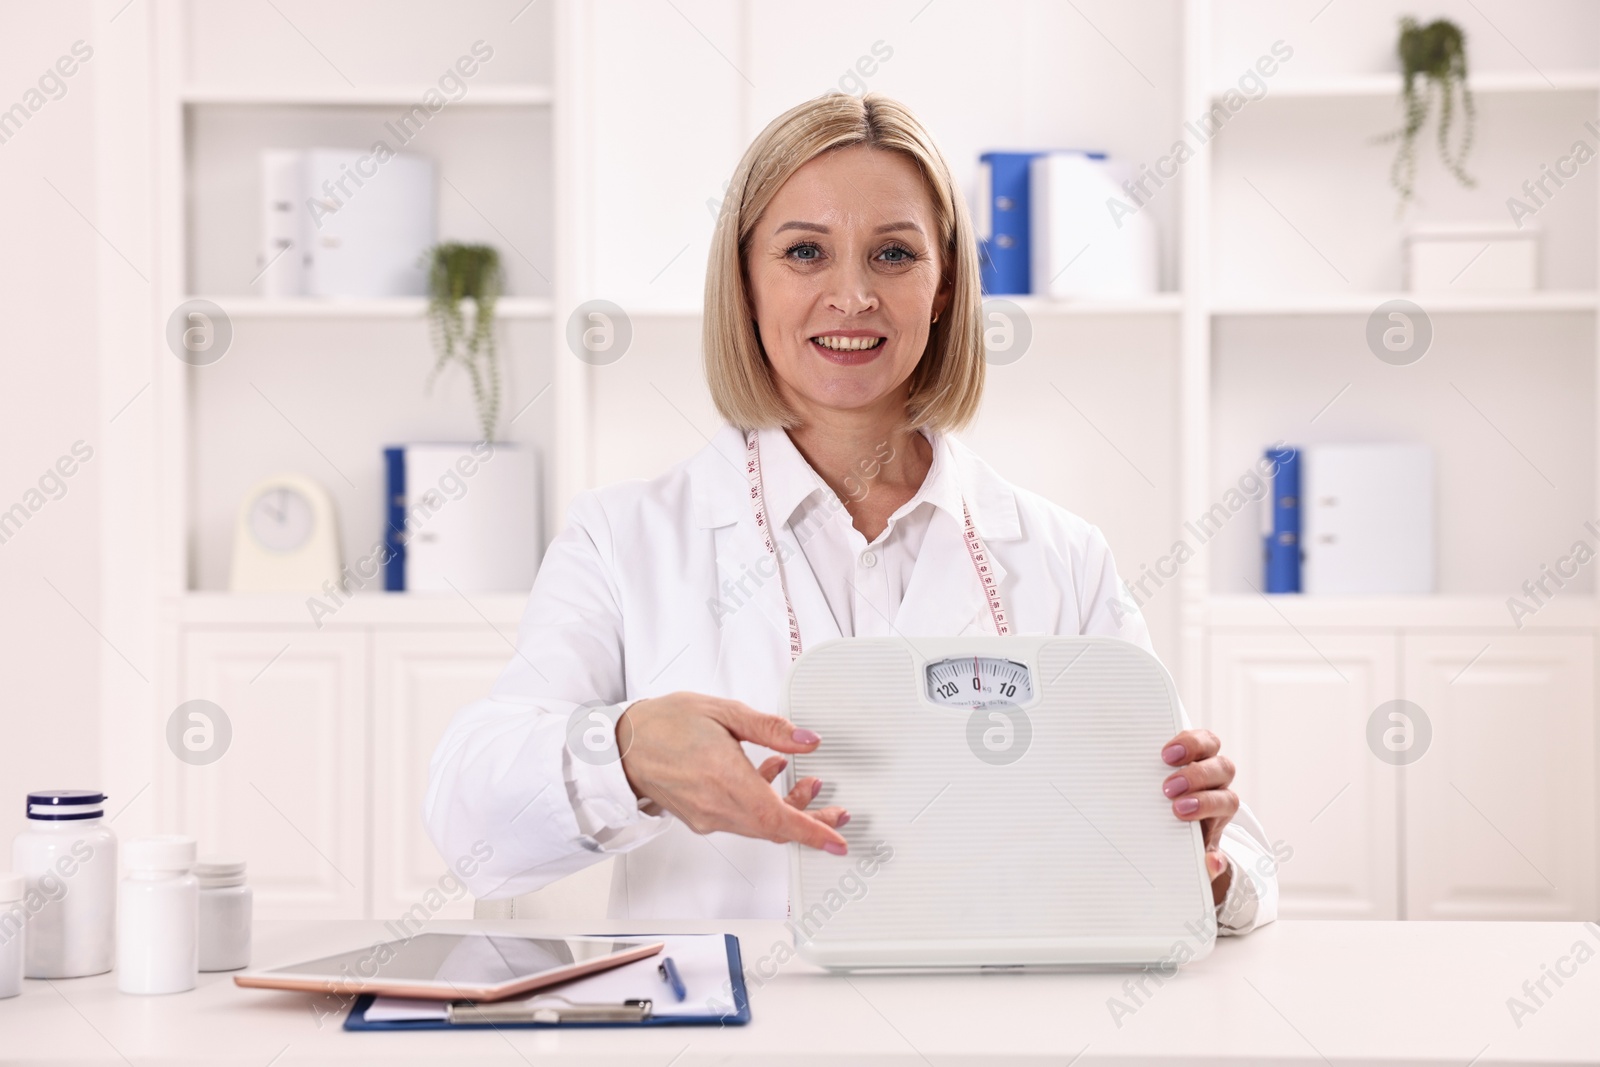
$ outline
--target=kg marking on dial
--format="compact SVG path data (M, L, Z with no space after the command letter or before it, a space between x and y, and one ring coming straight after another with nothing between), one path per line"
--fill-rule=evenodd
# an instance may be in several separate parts
M1030 702L1034 696L1031 671L1027 665L999 657L952 657L930 663L925 668L925 685L927 698L937 705L974 710L996 704L1019 705Z

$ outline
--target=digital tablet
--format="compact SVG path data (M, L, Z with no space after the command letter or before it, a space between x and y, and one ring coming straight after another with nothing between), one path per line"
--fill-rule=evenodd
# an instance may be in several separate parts
M329 993L345 997L365 993L420 999L490 1001L503 999L658 954L665 942L600 938L545 938L479 933L422 933L402 941L380 942L346 952L288 966L239 974L233 978L238 986Z

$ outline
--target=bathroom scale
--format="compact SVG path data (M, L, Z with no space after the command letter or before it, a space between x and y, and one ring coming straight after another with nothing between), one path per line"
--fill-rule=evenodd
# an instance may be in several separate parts
M809 647L792 665L785 685L783 714L823 737L815 752L792 756L787 781L817 775L825 784L816 804L847 808L846 857L790 844L790 918L799 956L829 969L1162 967L1167 970L1210 953L1217 926L1200 825L1177 819L1160 787L1173 768L1160 758L1161 748L1186 725L1171 676L1154 656L1126 640L1099 636L971 637L845 638Z

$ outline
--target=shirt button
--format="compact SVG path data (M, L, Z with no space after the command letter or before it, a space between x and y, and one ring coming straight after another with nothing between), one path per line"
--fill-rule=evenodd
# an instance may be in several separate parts
M874 552L869 550L862 553L859 558L862 566L868 568L873 568L878 560Z

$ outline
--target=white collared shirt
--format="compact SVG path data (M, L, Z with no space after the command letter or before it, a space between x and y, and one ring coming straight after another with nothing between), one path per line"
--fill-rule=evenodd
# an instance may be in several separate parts
M889 516L886 527L871 542L855 527L846 503L816 474L786 434L772 436L768 450L761 454L769 512L799 546L826 599L841 634L860 637L893 635L892 621L906 589L935 508L941 507L960 520L961 497L948 461L934 448L932 464L919 490ZM856 502L875 491L874 478L882 451L861 461L847 491Z
M775 714L789 663L785 587L806 646L846 635L946 636L985 633L987 606L962 535L963 502L985 544L1015 633L1115 635L1154 653L1143 617L1126 598L1101 531L1038 495L1012 486L952 436L930 434L934 460L923 485L871 544L852 525L848 512L779 428L759 431L765 494L783 566L779 582L751 509L743 433L725 425L706 448L653 481L624 483L579 494L541 565L518 634L517 651L490 695L458 711L435 751L423 810L426 827L447 863L470 855L481 862L466 884L477 898L499 899L531 892L610 855L616 857L608 912L619 919L785 918L788 900L787 858L782 846L729 833L697 834L673 817L643 813L614 751L591 756L572 739L616 719L635 700L681 691L715 694ZM1271 845L1255 816L1243 804L1220 843L1235 872L1219 915L1223 933L1244 932L1276 917L1277 885ZM757 764L771 751L745 742L750 759Z

